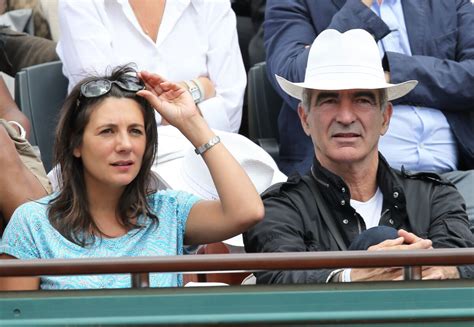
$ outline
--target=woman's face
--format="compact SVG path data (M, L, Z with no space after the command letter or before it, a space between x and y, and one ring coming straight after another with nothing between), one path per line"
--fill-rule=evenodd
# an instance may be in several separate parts
M87 188L93 187L98 189L111 188L124 188L139 174L146 145L144 118L140 105L134 99L109 97L92 109L88 122L85 128L81 145L74 149L74 157L81 158L84 169L84 177Z

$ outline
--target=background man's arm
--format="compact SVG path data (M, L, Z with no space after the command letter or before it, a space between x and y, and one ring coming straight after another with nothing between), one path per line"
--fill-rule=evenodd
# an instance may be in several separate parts
M22 125L25 130L28 138L30 128L30 124L27 118L18 108L16 104L12 98L5 84L4 80L0 76L0 118L9 121L15 121Z

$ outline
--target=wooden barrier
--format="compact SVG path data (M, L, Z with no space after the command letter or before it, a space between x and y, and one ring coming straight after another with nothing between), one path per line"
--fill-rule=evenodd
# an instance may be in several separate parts
M190 325L195 326L272 326L276 325L293 326L323 324L327 326L346 324L353 326L369 324L396 326L416 325L445 326L472 326L474 322L474 282L470 280L454 280L450 281L418 281L326 284L320 285L260 285L221 287L177 288L152 288L109 290L45 291L23 292L0 292L0 326L83 325L129 325L148 324L168 326ZM306 269L349 267L379 267L388 266L419 267L425 265L457 265L474 264L474 249L437 249L415 251L343 252L205 255L192 256L87 259L63 260L0 260L0 276L61 275L119 273L132 273L146 277L149 272L177 272L240 271ZM136 285L147 284L145 279L133 279Z
M461 249L443 249L408 251L378 251L374 252L362 251L310 252L271 253L245 254L220 254L150 257L131 257L109 258L78 259L0 260L0 276L68 275L81 274L136 273L159 272L203 272L216 271L225 272L271 270L314 269L322 268L367 267L401 267L431 265L461 265L474 264L474 249L469 248Z

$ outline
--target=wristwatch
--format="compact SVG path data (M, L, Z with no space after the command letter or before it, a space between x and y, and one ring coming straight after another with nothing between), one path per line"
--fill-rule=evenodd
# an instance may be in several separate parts
M203 99L203 95L201 89L197 83L193 80L188 80L190 81L185 81L186 86L187 84L188 90L188 91L191 95L193 99L196 104L202 101Z
M208 142L202 145L195 149L195 153L198 155L202 155L208 150L221 141L219 136L215 135L215 136L211 138Z

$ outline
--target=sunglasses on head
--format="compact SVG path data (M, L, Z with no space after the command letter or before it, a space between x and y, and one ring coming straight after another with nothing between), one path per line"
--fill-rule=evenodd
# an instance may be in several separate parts
M144 83L138 78L134 76L127 76L119 80L115 80L101 79L90 81L86 83L81 86L81 95L87 98L92 98L99 97L108 93L111 89L113 84L117 85L117 86L123 90L131 92L137 92L141 90L146 89Z

